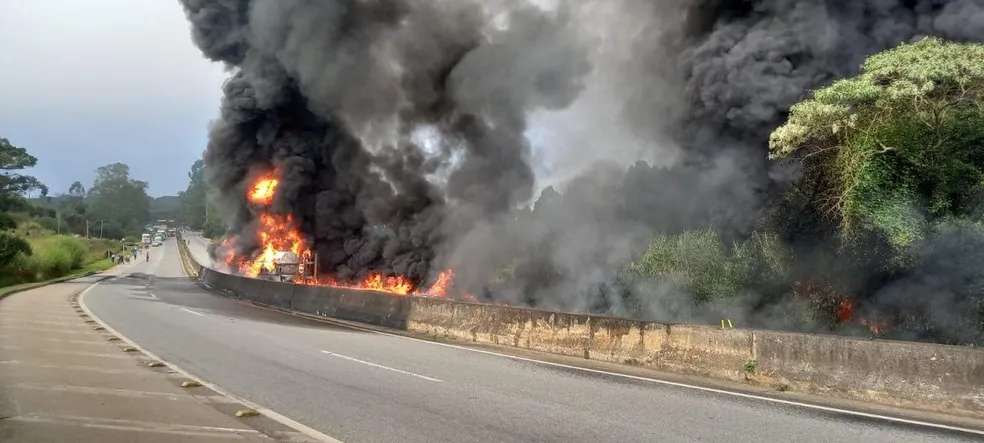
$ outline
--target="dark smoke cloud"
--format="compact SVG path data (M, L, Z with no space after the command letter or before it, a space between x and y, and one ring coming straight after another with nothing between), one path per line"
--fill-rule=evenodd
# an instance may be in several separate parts
M625 165L644 158L655 166L630 166L619 178L565 158L555 162L576 171L560 197L547 189L530 217L535 221L513 226L540 241L533 258L514 272L525 276L512 288L495 288L509 300L568 310L592 310L670 320L708 321L727 317L749 324L798 329L820 327L793 313L807 311L798 300L771 300L750 292L737 297L732 306L699 307L667 285L654 284L630 288L637 300L625 300L611 283L620 268L644 249L650 235L710 226L723 230L727 239L740 237L756 225L797 172L788 165L767 163L765 154L769 132L783 122L788 108L810 90L856 73L865 56L931 34L959 41L984 41L984 1L671 1L651 2L627 0L608 2L580 20L630 49L622 54L616 46L592 60L595 67L584 94L572 104L569 114L550 123L555 132L576 132L576 126L589 125L604 133L604 138L578 132L578 138L561 138L557 156L613 160ZM958 303L944 302L934 308L957 316L964 312ZM618 115L615 124L607 121L610 114ZM503 239L503 232L486 236Z
M579 78L590 69L562 13L547 14L523 2L415 1L290 1L182 0L193 28L192 37L207 57L233 67L234 75L225 85L221 117L213 126L206 156L209 183L221 192L231 218L230 233L243 234L235 248L246 255L257 246L249 241L257 212L244 201L247 183L274 167L281 181L271 210L296 217L315 248L325 269L343 279L361 276L370 271L407 275L417 283L429 277L436 246L467 234L474 222L500 214L531 198L535 178L528 162L530 148L524 137L526 112L534 108L563 108L580 90ZM420 147L413 134L425 126L439 142L435 153ZM443 171L445 184L434 184L433 176Z
M620 267L644 248L653 234L702 227L718 227L730 240L748 233L796 175L792 167L766 162L767 134L782 122L789 107L813 89L855 73L867 55L931 34L959 41L984 41L984 0L556 0L542 9L528 1L373 0L347 1L182 0L191 22L193 39L207 57L235 68L206 154L210 184L223 192L232 219L231 232L248 234L254 215L242 197L245 184L257 173L276 166L285 180L274 207L299 218L327 268L345 278L373 270L409 274L415 281L426 280L436 268L455 267L461 285L478 290L494 277L496 267L519 255L531 258L516 266L512 282L483 294L493 299L553 308L681 318L706 316L666 286L634 288L638 304L628 307L613 281ZM767 307L752 293L734 309L750 320L797 309L793 302ZM545 189L533 209L521 209L547 183L557 187ZM527 139L531 133L541 134L537 153Z

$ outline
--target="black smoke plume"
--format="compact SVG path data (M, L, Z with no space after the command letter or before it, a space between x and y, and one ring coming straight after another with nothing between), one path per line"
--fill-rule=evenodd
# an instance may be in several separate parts
M577 36L567 32L563 10L547 14L521 2L371 1L315 1L181 0L191 21L193 39L208 58L227 64L234 72L224 87L221 117L213 126L205 157L210 185L220 191L232 214L229 232L248 240L257 213L244 200L247 185L259 174L275 169L281 181L271 210L294 216L318 253L323 268L341 279L357 278L369 271L406 275L417 283L428 278L437 245L466 234L475 221L493 217L531 198L535 178L527 160L530 149L524 137L525 113L534 108L562 108L579 93L581 76L590 69L577 47ZM245 256L257 246L245 240L235 248ZM420 146L419 138L430 138L430 152Z
M623 306L625 289L612 286L616 272L656 234L711 226L736 239L748 233L797 175L794 167L766 162L767 135L784 120L788 108L813 89L856 73L865 56L930 34L958 41L984 41L984 0L500 0L496 1L440 0L181 0L192 24L192 38L208 58L227 64L233 71L207 151L208 179L230 207L230 233L249 233L256 213L243 199L246 184L257 174L276 167L283 181L273 208L298 218L322 260L322 267L342 278L357 277L370 270L409 275L416 283L429 279L436 268L454 267L459 284L477 290L493 278L495 266L520 253L531 258L513 270L512 283L481 295L499 301L563 309L638 314L665 319L700 316L661 289L636 289L637 307ZM528 141L537 130L548 132L535 152ZM744 308L771 313L762 300L751 300ZM545 189L532 209L524 208L545 185ZM238 244L246 254L256 245Z

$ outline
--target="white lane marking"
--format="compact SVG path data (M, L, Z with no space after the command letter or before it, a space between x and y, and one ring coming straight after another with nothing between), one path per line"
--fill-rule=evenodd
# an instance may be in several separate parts
M186 308L180 308L184 311L195 315L202 316L206 316L203 314Z
M155 360L160 361L173 370L188 378L196 381L208 388L264 415L322 443L343 443L343 442L287 417L277 412L232 394L218 386L193 375L189 372L145 349L110 326L95 315L85 303L85 296L103 281L99 281L86 288L78 297L78 303L87 314L109 332L147 356ZM146 373L142 369L140 373Z
M395 334L358 326L338 320L294 313L243 302L251 306L311 319L366 332L429 344L516 360L556 367L586 372L630 379L695 390L786 405L884 421L966 433L978 435L984 435L984 430L980 430L949 425L902 418L825 406L780 399L683 383L625 374L558 363L528 358L446 343L427 340Z
M359 363L378 368L392 371L434 382L443 382L442 380L407 371L406 371L377 364L339 354L324 350L321 350L322 353L340 358Z

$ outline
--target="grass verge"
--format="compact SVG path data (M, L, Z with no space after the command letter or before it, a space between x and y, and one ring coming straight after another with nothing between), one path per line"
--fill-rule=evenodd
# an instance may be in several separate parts
M37 288L48 285L78 278L98 273L111 268L115 265L108 260L101 260L92 263L80 269L74 271L66 275L42 281L21 284L3 287L0 287L0 299L1 299L11 294Z

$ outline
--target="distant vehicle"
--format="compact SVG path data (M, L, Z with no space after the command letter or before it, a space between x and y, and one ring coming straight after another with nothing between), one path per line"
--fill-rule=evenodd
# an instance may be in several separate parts
M148 233L143 233L142 236L142 243L145 245L147 245L151 243L151 235Z
M157 246L161 246L163 241L163 237L159 234L155 235L153 239L152 246L156 247Z

